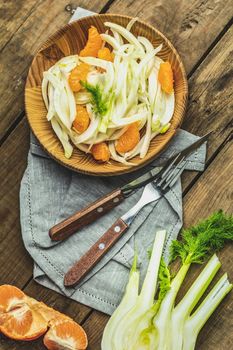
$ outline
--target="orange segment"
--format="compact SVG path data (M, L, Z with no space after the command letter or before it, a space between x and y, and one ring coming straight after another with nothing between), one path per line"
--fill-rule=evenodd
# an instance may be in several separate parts
M98 52L98 58L108 61L114 62L113 61L114 57L112 53L109 49L110 48L105 47L103 48L101 48Z
M11 285L1 285L0 288L0 313L3 312L7 312L25 303L25 294L19 289L18 288Z
M108 147L106 143L105 142L101 142L101 143L93 145L91 149L92 154L94 158L95 159L99 161L104 162L108 161L110 158L110 152Z
M101 48L103 42L101 37L97 29L93 26L91 26L88 31L88 40L84 48L85 49L82 49L79 55L84 57L88 56L97 57L99 49Z
M0 330L3 334L12 339L28 341L38 338L46 332L48 324L43 318L40 314L30 310L30 308L26 305L21 307L7 313L0 315Z
M78 92L82 87L80 83L80 79L82 81L86 81L87 75L88 75L90 66L88 64L84 63L80 63L79 65L74 68L71 72L69 76L69 83L70 87L74 92Z
M136 122L130 125L123 135L121 135L116 144L116 149L118 153L125 153L130 151L137 145L140 140L139 124Z
M52 326L46 334L44 338L44 345L50 350L86 350L88 343L86 334L82 327L72 321L66 321L53 326Z
M54 325L65 321L66 320L71 320L71 318L59 312L48 306L42 302L39 302L32 298L27 297L29 298L27 299L28 303L29 307L30 305L31 310L33 310L41 315L44 320L48 323L49 327Z
M81 105L77 105L76 109L77 113L76 117L73 123L73 126L75 130L79 133L83 133L88 127L90 122L90 118L88 113L86 107L85 107Z
M167 62L161 63L160 66L158 75L158 79L161 85L162 90L167 93L169 94L170 93L173 91L173 81L174 83L173 72L170 64L167 60Z

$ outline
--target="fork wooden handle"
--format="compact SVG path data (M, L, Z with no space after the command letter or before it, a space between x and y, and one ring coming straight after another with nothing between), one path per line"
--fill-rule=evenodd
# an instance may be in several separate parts
M67 238L76 232L83 227L92 222L103 215L123 201L124 197L123 193L122 193L121 189L117 189L94 202L89 205L68 218L52 227L49 231L50 238L54 241L59 241L63 240Z
M93 246L81 257L79 261L76 262L66 274L64 280L64 285L67 287L71 287L77 285L88 273L101 259L107 252L119 239L127 229L129 227L120 217Z

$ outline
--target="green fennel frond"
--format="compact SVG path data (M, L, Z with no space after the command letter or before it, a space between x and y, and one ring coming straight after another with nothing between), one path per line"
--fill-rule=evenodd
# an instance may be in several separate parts
M100 116L102 116L106 114L108 110L108 100L105 98L104 98L101 90L99 85L94 86L86 82L82 81L80 81L80 84L92 95L92 99L91 103L93 104L94 108L94 112L98 114Z
M171 276L169 268L166 264L164 258L162 257L160 262L159 275L159 290L158 301L161 302L169 289L170 289L171 285Z
M231 215L224 214L222 210L219 211L214 213L208 218L202 221L195 226L188 229L183 229L181 234L182 241L173 241L171 247L171 261L175 260L178 257L180 257L183 263L203 263L212 253L217 251L221 249L226 241L233 241L233 216Z

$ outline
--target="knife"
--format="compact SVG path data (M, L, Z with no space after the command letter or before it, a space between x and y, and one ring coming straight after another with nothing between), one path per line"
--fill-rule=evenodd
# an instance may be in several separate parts
M136 179L123 186L118 188L92 203L87 206L61 222L52 227L49 231L50 238L54 241L60 241L66 239L79 230L83 227L99 218L112 209L117 206L126 198L132 194L139 189L158 178L165 167L169 170L173 165L174 160L178 157L186 157L189 155L206 141L211 133L210 132L199 139L185 149L169 158L164 164L161 170L159 171L157 166L151 169Z

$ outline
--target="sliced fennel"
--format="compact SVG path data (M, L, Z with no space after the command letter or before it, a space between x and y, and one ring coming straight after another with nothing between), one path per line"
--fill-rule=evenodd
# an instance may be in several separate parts
M133 18L125 28L115 23L106 22L107 31L101 35L103 42L102 49L107 44L112 50L113 58L109 61L95 57L82 57L75 55L64 57L44 73L42 84L42 94L47 112L47 120L56 124L55 128L58 129L56 122L59 122L60 138L62 133L63 147L64 145L64 135L78 148L90 153L92 145L102 142L107 142L112 159L130 167L135 163L127 161L137 155L144 159L148 151L152 138L158 134L166 132L170 125L175 105L174 92L168 95L162 92L158 79L158 71L163 60L157 56L162 48L162 44L155 48L147 38L140 36L136 37L131 31L138 18ZM144 127L140 141L134 149L124 154L118 154L112 141L117 140L128 125L135 122L140 123L140 129ZM73 92L70 87L69 77L75 67L84 63L90 66L85 82L79 81L83 88L77 92ZM90 118L89 128L80 135L73 126L74 119L78 118L76 105L82 105L87 107ZM67 151L65 156L73 154Z
M214 252L222 248L225 242L233 239L233 216L226 216L223 212L219 211L197 225L182 231L182 241L173 241L171 249L171 262L180 256L182 263L177 275L172 279L168 268L161 256L164 241L163 232L157 233L148 268L141 292L138 295L138 277L133 281L132 273L136 268L135 261L132 269L124 298L110 319L105 329L102 341L102 350L194 350L197 337L201 329L224 297L228 294L233 287L225 273L219 280L194 312L192 311L198 303L219 269L221 264ZM175 307L176 296L192 263L202 263L213 254L207 264L179 303ZM155 301L156 295L157 277L159 292Z
M112 339L113 349L128 350L132 348L137 341L137 339L140 334L145 328L145 319L145 313L153 306L154 302L154 296L156 291L159 268L164 244L166 236L166 231L158 231L156 235L151 256L148 267L147 272L141 291L136 300L135 304L129 311L126 315L122 316L121 321L116 327ZM137 327L140 325L142 327ZM146 324L147 327L147 321Z
M125 294L120 304L113 314L106 326L103 335L101 346L102 350L110 350L114 348L112 342L115 328L117 327L119 322L121 321L123 316L129 312L135 304L138 297L139 289L139 273L137 269L137 256L135 253L134 261L130 273L128 284L127 283Z

